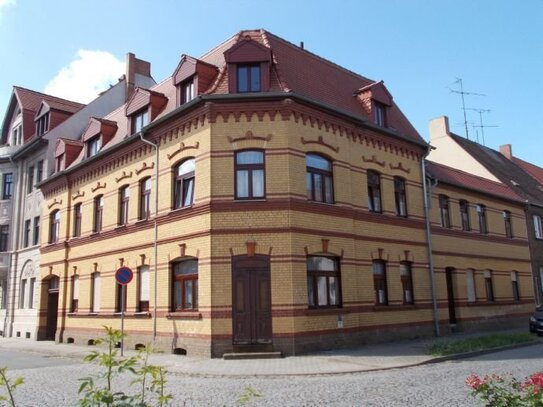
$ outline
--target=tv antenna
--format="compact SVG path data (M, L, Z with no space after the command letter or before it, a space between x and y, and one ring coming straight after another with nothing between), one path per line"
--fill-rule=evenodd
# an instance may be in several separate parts
M465 108L467 109L465 110L469 110L477 112L479 115L479 125L472 125L473 128L478 128L481 130L482 142L483 145L486 145L484 135L484 128L489 127L499 127L496 125L483 125L483 121L482 117L483 113L488 113L492 111L489 109ZM478 137L478 133L477 132L477 137ZM477 141L478 142L479 142L478 138Z
M467 116L466 112L467 108L465 106L465 95L474 96L487 96L484 94L464 91L462 78L456 78L456 81L448 86L455 85L459 85L460 90L456 89L451 89L449 86L449 90L453 93L456 93L461 95L462 106L464 121L465 134L467 139L469 140L469 136Z

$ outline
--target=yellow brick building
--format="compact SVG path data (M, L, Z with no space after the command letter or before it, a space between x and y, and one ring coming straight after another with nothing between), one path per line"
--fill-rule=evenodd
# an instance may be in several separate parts
M448 259L462 257L465 235L436 236L436 290L433 294L425 221L422 164L427 146L394 103L384 83L371 81L320 58L263 30L241 32L198 59L184 55L172 76L151 89L136 89L126 105L104 118L92 118L79 143L58 142L55 155L56 173L40 186L46 199L42 243L40 333L55 332L57 341L87 343L100 334L102 325L120 326L122 292L115 280L115 271L124 265L134 271L134 279L127 287L125 323L129 347L151 342L168 351L218 357L226 352L248 350L275 350L288 354L394 338L433 334L436 324L447 328L447 288L442 277L447 266L463 271L468 264ZM458 321L473 321L527 312L529 297L527 267L513 265L511 259L526 261L529 257L520 226L512 254L496 261L503 248L487 235L478 243L487 252L468 265L477 271L493 269L496 300L485 307L458 306ZM504 304L506 279L501 274L510 267L518 272L522 303ZM522 216L515 203L504 199L515 219ZM503 199L488 204L489 208L503 207ZM454 288L462 291L459 277Z

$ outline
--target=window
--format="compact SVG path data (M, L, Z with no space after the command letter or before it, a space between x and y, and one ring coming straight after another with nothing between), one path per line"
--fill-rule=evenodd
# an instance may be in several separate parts
M239 93L250 92L260 92L261 88L260 68L260 64L254 64L250 65L237 65L237 79L238 91Z
M512 221L511 212L507 211L503 211L503 215L505 230L505 234L507 238L512 239L513 237Z
M479 204L476 206L478 217L479 225L479 229L480 233L484 234L488 234L486 215L486 208L483 204Z
M378 125L382 127L386 127L386 106L383 104L379 102L375 101L373 101L374 112L373 116L374 122Z
M58 172L62 171L65 167L65 154L61 154L55 158L55 171Z
M512 270L511 275L512 289L513 297L514 301L520 301L520 295L518 277L518 272Z
M447 196L443 195L439 195L439 200L440 216L441 226L445 228L449 228L451 227L450 218L449 203L449 199Z
M533 222L534 226L535 236L537 239L543 239L543 230L541 218L539 215L533 215Z
M402 286L403 296L403 304L413 304L414 302L413 290L412 273L412 266L410 262L401 262L400 265L400 274Z
M36 178L36 183L42 182L43 178L44 161L42 160L37 163Z
M319 256L309 256L307 260L308 306L311 308L328 308L341 306L340 279L339 261L334 258Z
M0 225L0 252L6 252L8 249L9 225Z
M149 123L149 114L147 109L135 114L132 118L132 129L133 129L132 133L138 133L145 126Z
M70 306L71 312L78 312L79 292L79 277L78 275L74 275L73 277L72 275L72 293L71 308Z
M471 303L476 302L476 294L475 287L474 270L472 269L467 269L466 272L466 277L467 297L467 301Z
M193 79L191 79L182 83L181 82L180 88L181 104L184 104L190 102L195 97L194 88L194 83Z
M188 207L192 205L194 198L195 168L195 159L188 159L175 167L174 172L174 208Z
M173 293L173 300L172 309L173 311L196 310L198 307L198 259L192 259L173 263L172 266Z
M24 229L23 246L25 248L29 246L30 242L31 222L30 220L26 220L25 223Z
M30 166L28 169L27 186L27 192L28 194L32 192L34 184L34 166Z
M87 158L89 158L95 156L100 150L102 146L102 142L100 134L90 139L86 142L87 150Z
M129 196L130 191L129 190L129 186L125 186L119 189L119 218L118 225L124 225L128 224Z
M306 155L306 182L307 196L309 200L320 202L331 203L334 201L333 194L332 162L317 154L310 153Z
M49 127L49 113L45 114L36 121L36 130L37 136L41 136L46 132L48 131Z
M140 220L144 219L148 219L150 216L150 207L151 185L151 177L141 180L140 183L140 203L139 218Z
M386 273L386 263L381 260L373 261L373 277L374 281L375 301L376 305L388 305L388 295Z
M138 267L138 312L149 312L150 285L150 279L149 266L146 265Z
M394 188L396 209L396 213L398 216L407 217L406 189L406 182L404 178L398 177L394 177Z
M94 215L93 232L96 233L100 232L102 230L103 222L103 199L104 201L103 195L100 195L94 198Z
M83 204L79 203L75 205L74 206L74 214L73 233L73 237L77 237L81 236L82 215L82 205Z
M33 228L33 245L37 245L39 244L39 240L40 224L40 217L38 216L36 217L34 217Z
M465 200L460 200L459 202L460 214L462 226L462 230L466 231L470 231L471 230L469 213L469 203Z
M11 199L13 187L13 174L11 173L5 173L3 179L3 200L6 200Z
M29 283L29 307L30 309L34 309L35 307L34 300L34 296L35 288L36 278L30 278Z
M243 151L235 153L235 169L236 177L235 181L236 199L257 199L265 197L265 187L264 154L262 151L252 151Z
M12 129L11 145L13 146L20 145L22 142L22 125L18 125Z
M95 272L91 274L91 297L90 295L91 301L91 312L95 313L99 312L100 308L100 272Z
M380 174L371 170L367 170L367 178L368 200L368 209L373 212L382 213L381 197Z
M124 311L125 313L126 311L126 298L123 305L123 285L119 284L115 281L116 293L116 297L115 312L119 313Z
M494 297L492 279L492 271L488 270L484 272L485 288L487 301L494 301Z
M19 308L21 309L26 308L25 299L26 301L25 294L26 296L27 284L27 279L22 279L21 282L19 296Z
M50 216L50 220L49 225L50 223L49 243L54 243L58 242L59 238L60 230L60 212L61 211L57 210L53 212L52 212Z

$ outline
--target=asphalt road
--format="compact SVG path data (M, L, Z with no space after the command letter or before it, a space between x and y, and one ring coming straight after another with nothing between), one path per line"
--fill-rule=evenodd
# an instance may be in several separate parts
M172 406L235 406L242 395L250 388L255 389L262 397L252 399L247 405L254 406L408 406L476 406L476 401L470 397L469 390L465 385L465 379L469 374L508 373L520 378L543 369L543 345L535 345L462 360L374 372L310 376L234 377L221 377L186 375L179 373L168 375L168 391L175 396ZM16 391L17 406L73 406L78 404L78 378L99 372L94 366L81 363L76 360L59 357L44 357L29 352L0 352L0 366L8 366L10 376L24 376L25 384ZM118 390L131 391L130 384L132 377L123 376L114 383Z

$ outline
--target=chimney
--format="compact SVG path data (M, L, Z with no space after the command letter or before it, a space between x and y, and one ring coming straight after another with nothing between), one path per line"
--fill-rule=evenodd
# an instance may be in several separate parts
M126 89L125 100L128 100L134 91L137 83L136 75L140 75L144 76L151 77L151 65L149 62L136 58L135 54L131 53L127 53L126 58Z
M304 43L302 40L300 43L300 47L303 51L304 47Z
M513 158L512 150L512 146L511 144L507 144L505 145L501 145L499 148L500 153L510 160Z
M447 116L441 116L431 120L429 124L430 142L435 139L450 135L449 121Z

